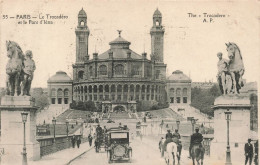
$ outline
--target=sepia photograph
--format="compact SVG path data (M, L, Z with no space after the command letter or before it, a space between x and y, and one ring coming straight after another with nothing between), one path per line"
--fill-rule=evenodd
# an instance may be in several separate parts
M131 165L258 165L258 94L260 62L260 0L183 0L40 0L0 0L0 165L106 165L110 164Z

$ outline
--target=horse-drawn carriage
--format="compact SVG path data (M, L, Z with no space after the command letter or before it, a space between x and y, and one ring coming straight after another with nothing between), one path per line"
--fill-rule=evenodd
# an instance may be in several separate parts
M132 148L130 147L129 140L129 131L127 127L126 126L124 127L120 127L112 128L108 129L106 142L107 146L107 150L108 160L109 163L116 161L126 161L131 162L132 152Z

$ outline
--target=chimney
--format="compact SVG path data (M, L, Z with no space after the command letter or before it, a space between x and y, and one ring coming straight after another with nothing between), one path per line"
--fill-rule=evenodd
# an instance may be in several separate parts
M111 50L107 53L109 54L109 59L113 59L113 52Z
M98 59L98 53L93 53L93 59L96 60Z
M143 52L145 53L142 53L142 59L146 59L147 57L147 53Z
M131 51L129 49L127 52L127 58L131 58Z

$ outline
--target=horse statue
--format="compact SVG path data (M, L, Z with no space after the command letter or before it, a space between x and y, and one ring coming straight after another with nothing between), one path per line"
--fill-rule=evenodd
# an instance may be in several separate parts
M203 164L205 149L202 147L200 147L200 144L194 144L191 149L191 158L192 156L193 165L195 165L195 158L197 162L197 165L204 165ZM201 160L201 164L200 163Z
M231 75L232 81L232 87L233 93L238 94L240 89L244 86L242 79L242 77L244 74L245 70L244 66L243 61L239 47L234 43L230 43L230 41L227 45L226 43L229 61L228 70Z
M175 165L175 157L178 161L178 165L179 163L179 156L180 158L177 145L175 142L171 142L169 143L168 143L166 147L166 151L164 155L165 160L167 165L171 164L170 163L170 159L172 161L172 165Z
M7 76L6 83L6 95L16 96L20 95L21 91L21 86L20 88L21 80L21 75L22 73L24 56L21 48L16 42L12 41L6 41L7 55L8 59L9 58L8 62L6 66L6 72Z

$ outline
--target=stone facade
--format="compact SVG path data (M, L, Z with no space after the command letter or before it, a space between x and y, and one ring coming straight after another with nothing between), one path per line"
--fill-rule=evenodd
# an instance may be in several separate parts
M119 31L119 36L113 41L109 43L110 49L101 54L93 53L93 57L91 60L87 51L88 44L87 44L89 32L86 22L87 22L87 17L85 11L81 10L78 16L79 24L76 30L76 43L76 62L73 66L73 100L78 101L92 101L102 103L108 106L102 106L103 111L108 108L111 112L115 108L121 107L121 109L133 111L135 110L137 100L144 100L162 102L164 101L166 82L166 65L163 61L163 46L164 30L161 24L162 16L158 9L154 12L153 19L153 25L151 29L151 38L152 48L151 61L147 57L147 53L143 53L140 55L130 49L130 42L121 37L121 31Z
M64 72L62 71L57 71L56 74L49 78L48 82L48 96L50 104L62 105L66 104L70 104L72 101L72 81L70 77Z
M170 104L190 104L191 102L191 79L182 72L182 71L177 70L173 72L172 75L167 78L167 99Z

